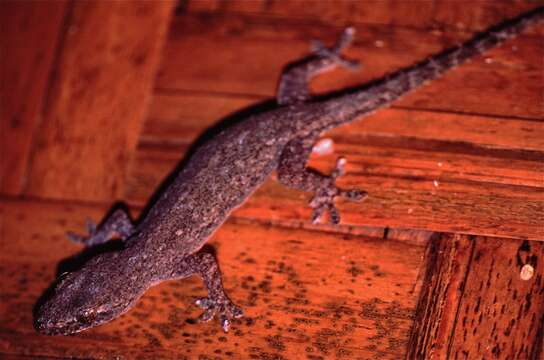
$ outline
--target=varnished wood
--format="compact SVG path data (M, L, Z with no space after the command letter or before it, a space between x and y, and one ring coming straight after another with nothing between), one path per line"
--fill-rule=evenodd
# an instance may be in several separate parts
M544 243L515 240L498 242L497 239L477 237L470 269L468 273L463 296L460 302L456 328L453 336L450 354L453 358L468 359L488 356L498 358L521 359L541 359L544 352L542 345L544 329L544 261ZM534 276L527 280L523 280L520 275L523 265L531 265L534 269Z
M64 235L67 229L77 230L83 227L82 213L98 221L105 208L101 206L68 205L61 202L39 202L2 199L0 213L6 224L2 228L3 250L0 256L1 291L3 298L0 307L0 353L95 358L120 356L149 358L164 357L194 358L205 354L229 358L270 358L289 359L296 353L312 358L369 357L400 358L404 353L417 299L418 277L425 246L409 241L320 232L243 222L230 221L215 234L211 243L216 249L224 275L224 282L232 298L245 309L246 317L234 323L230 333L224 335L217 322L197 325L187 321L200 313L191 301L205 294L202 282L195 278L164 283L148 291L134 309L112 323L73 336L52 338L39 335L32 329L32 307L38 297L53 279L57 263L62 259L75 253L80 247L69 242Z
M63 47L56 68L56 76L51 88L42 126L36 140L26 194L52 198L102 200L117 198L121 193L127 166L143 120L169 20L173 2L169 1L151 2L126 2L75 2L67 20L68 30L63 41Z
M308 53L310 40L319 38L329 44L334 41L342 28L287 21L275 21L268 19L255 19L244 16L192 16L176 17L165 50L165 56L156 85L160 90L177 90L270 96L274 95L279 72L285 64ZM414 108L538 119L543 119L544 113L540 104L544 87L542 79L542 64L540 60L544 55L544 49L541 45L543 26L538 26L533 33L524 34L501 47L492 50L413 93L394 105ZM346 51L347 56L360 60L364 66L357 72L341 70L318 77L312 85L313 89L318 92L337 90L362 84L420 60L468 38L474 34L452 30L447 32L438 31L432 32L409 28L393 28L383 25L362 25L355 27L357 31L354 45ZM179 66L175 59L189 51L194 60L184 66ZM279 41L283 46L274 46Z
M292 19L301 22L315 22L343 26L355 24L381 24L399 27L406 27L426 29L431 28L447 28L481 30L502 20L504 13L520 13L534 7L536 2L508 0L499 2L483 2L471 7L469 12L466 7L453 1L429 0L418 1L416 6L409 1L395 0L366 0L362 2L350 0L308 1L256 0L251 1L239 0L224 1L220 0L200 0L198 1L189 1L184 8L187 12L199 14L219 13L224 14L248 14L252 16L263 16L278 19Z
M405 359L444 359L448 357L452 334L456 325L459 303L462 296L466 281L466 275L473 253L474 243L469 237L460 235L437 235L429 242L426 260L426 271L409 343Z
M345 224L358 225L409 227L430 230L513 237L525 237L537 240L544 240L544 234L539 218L534 214L544 212L544 203L541 195L543 166L540 160L544 154L544 125L539 122L514 119L504 119L395 109L381 111L364 120L332 131L324 136L334 140L334 155L312 158L311 165L324 172L329 172L337 156L345 156L348 161L347 174L338 181L343 187L361 187L370 193L369 199L361 203L342 202L340 206ZM178 163L189 146L215 119L249 103L251 99L220 97L217 102L215 96L157 96L136 153L135 163L127 179L126 197L136 203L143 204ZM255 219L309 222L308 194L284 188L274 180L269 180L235 215ZM499 222L499 218L508 218L509 222ZM176 109L188 109L183 115ZM504 136L496 137L500 132L505 132Z
M433 359L451 358L456 359L490 358L503 359L540 359L542 354L542 336L544 329L544 287L542 258L544 254L543 243L526 241L480 237L452 236L443 236L432 240L427 260L427 274L421 293L407 354L408 359L418 358ZM520 272L524 266L530 266L534 272L533 276L523 279Z
M67 8L67 0L48 3L42 2L4 1L0 2L0 44L1 48L0 83L0 192L6 194L20 194L24 187L28 165L36 134L41 123L43 107L47 99L49 80L52 74L53 64L64 29L64 21Z
M161 7L163 12L113 5L70 2L76 6L65 19L53 16L44 28L28 27L29 34L44 31L44 43L24 49L24 54L46 51L38 69L29 67L30 59L22 58L20 71L44 90L26 98L12 93L11 104L26 103L35 115L46 97L43 127L24 126L2 145L0 156L14 166L8 191L2 175L2 192L11 194L28 180L28 192L23 196L0 195L0 358L218 358L312 359L423 358L534 358L542 355L542 290L542 234L544 130L542 126L542 25L501 48L490 52L385 110L324 135L334 141L334 154L311 158L311 165L328 173L337 155L348 157L348 175L340 179L341 186L366 188L372 196L361 204L338 202L344 220L339 227L309 224L308 194L279 186L273 176L212 238L231 298L245 308L247 317L234 323L231 333L224 335L216 322L199 326L189 321L200 313L192 301L206 292L197 278L163 283L146 293L134 310L111 323L70 337L39 336L32 328L32 308L66 258L82 249L65 238L65 231L83 231L86 216L98 221L118 198L130 203L134 216L203 131L238 110L273 97L278 73L285 64L307 52L310 38L332 43L343 27L354 23L358 29L356 45L347 55L364 61L361 73L338 71L318 78L313 89L322 92L360 84L447 47L496 22L540 4L532 1L472 2L470 8L457 2L427 1L414 5L403 0L300 3L281 1L210 1L179 2L163 55L164 60L152 95L152 62L158 62L161 32L169 25L165 2L147 2L141 8ZM520 265L534 265L533 278L520 281ZM55 69L50 88L44 85L49 60ZM142 127L142 110L153 95L149 113ZM67 35L52 39L55 26L63 28ZM31 164L21 159L30 149L36 153ZM137 55L146 55L141 67L136 66ZM100 64L108 74L91 71ZM54 50L47 45L57 41L62 44ZM1 116L2 130L10 124ZM436 230L455 233L439 235Z

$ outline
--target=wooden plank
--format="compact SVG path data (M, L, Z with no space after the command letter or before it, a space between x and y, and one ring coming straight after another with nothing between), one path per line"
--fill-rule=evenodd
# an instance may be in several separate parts
M42 109L47 96L47 86L63 26L67 5L65 0L50 3L38 2L4 1L0 3L0 27L2 63L0 67L0 182L0 192L4 194L20 194L23 188L34 135L42 117Z
M426 272L420 295L407 352L406 359L442 359L448 358L449 344L456 325L458 307L462 297L471 258L473 251L474 243L468 236L445 234L437 236L430 242L426 256Z
M226 17L216 16L194 16L186 15L177 17L173 23L157 85L160 89L259 95L270 97L274 96L277 80L283 66L307 54L310 39L321 39L328 43L334 42L341 29L313 24L250 18L238 15ZM544 111L541 104L544 99L544 85L541 59L544 55L541 34L524 34L501 47L490 51L399 101L396 105L414 108L537 119L544 118ZM354 46L347 51L347 56L361 60L365 67L360 72L338 71L319 77L312 85L316 92L332 91L362 84L413 63L471 36L469 33L434 31L430 32L376 25L357 26L357 36ZM192 61L180 67L177 59L190 52ZM542 31L544 26L539 26L537 30Z
M222 14L241 13L271 17L283 19L290 18L300 21L309 21L343 26L353 24L384 24L398 26L406 26L426 29L450 27L465 29L481 30L488 26L500 21L506 16L514 16L535 7L537 2L525 1L478 2L471 5L470 12L462 3L451 1L437 1L425 0L414 3L402 0L367 0L363 1L343 0L307 0L303 1L259 0L248 1L240 0L223 1L219 0L194 0L188 1L183 10L192 13L204 13L217 12Z
M386 226L422 229L434 231L457 232L542 240L544 236L540 218L534 214L544 214L544 204L541 187L518 186L468 180L461 171L451 177L441 171L432 174L428 169L415 169L397 164L390 167L383 165L369 166L348 154L347 174L339 180L339 186L346 188L362 188L369 192L369 198L360 204L338 200L338 206L343 217L343 224L353 226ZM285 224L309 222L311 209L307 205L310 194L286 188L270 178L245 204L234 212L234 216L263 221L279 221ZM162 149L140 149L137 155L136 164L128 180L126 196L132 201L142 204L173 169L180 158L177 151L166 152ZM333 158L327 164L314 162L309 163L319 169L332 168ZM368 154L368 158L376 163L376 152ZM429 165L436 164L441 155L437 154ZM441 154L442 158L449 158L452 154ZM385 150L394 158L396 153ZM495 173L500 177L500 170Z
M246 318L234 322L231 333L224 334L216 322L195 325L186 320L198 316L198 311L190 302L205 293L201 282L195 278L164 283L148 291L134 309L111 323L68 337L49 337L36 334L31 327L32 308L37 298L52 280L58 261L75 253L79 247L68 242L63 234L67 230L81 230L86 215L98 220L104 207L78 205L65 202L23 201L4 199L0 204L2 223L2 249L0 267L2 301L0 305L0 353L46 356L97 358L123 356L131 358L192 358L198 356L244 358L266 358L289 359L302 354L309 358L350 357L397 359L404 354L419 289L418 276L426 242L398 241L345 234L339 234L230 221L215 234L212 242L223 270L225 283L233 299L246 309Z
M370 141L369 136L388 138L407 138L423 142L427 140L473 144L487 150L495 149L508 150L523 150L544 152L544 123L529 120L493 118L488 117L443 113L428 111L409 111L395 108L382 110L350 125L332 131L328 134L335 140L353 143L362 143ZM149 144L185 144L193 142L204 130L230 117L234 119L240 117L239 113L255 107L255 113L265 98L239 95L229 96L214 94L193 94L189 92L173 93L164 93L158 92L153 98L148 117L145 122L139 142Z
M467 359L487 357L502 359L540 359L542 354L542 333L544 329L544 290L543 278L544 266L541 260L544 255L544 243L526 241L478 237L470 238L462 236L447 236L432 243L428 259L426 280L422 289L415 322L412 332L407 358L444 358Z
M454 358L477 358L490 355L497 358L540 359L544 351L542 342L544 329L544 261L544 243L515 240L509 241L477 237L474 254L460 306L450 354ZM522 280L522 268L527 265L533 269L534 275L526 280Z
M542 238L542 228L536 215L544 212L542 195L544 164L540 161L544 156L544 127L541 122L390 109L379 112L360 122L336 129L325 135L334 142L334 154L312 158L311 166L328 173L337 156L345 156L348 161L348 175L339 182L345 186L364 188L371 193L368 201L358 204L340 202L345 224L358 226L365 225L379 226L414 227L435 231L461 231L470 233L512 237ZM134 166L128 176L125 197L142 205L182 158L188 147L203 130L236 107L244 107L250 98L237 98L229 105L228 98L198 95L170 95L156 97L138 148ZM279 221L285 224L308 221L309 210L305 203L309 195L285 188L270 179L235 215L254 219Z
M193 141L206 129L214 125L224 118L259 102L259 98L248 96L216 96L205 94L160 94L155 93L150 106L149 114L146 119L139 139L140 143L186 144Z
M149 98L159 58L169 21L173 1L149 2L76 2L72 10L65 39L43 124L37 140L26 194L52 198L109 199L117 197L122 191L126 167L136 143Z

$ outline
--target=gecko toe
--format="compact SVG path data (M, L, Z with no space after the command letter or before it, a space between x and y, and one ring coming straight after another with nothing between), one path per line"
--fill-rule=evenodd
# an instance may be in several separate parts
M352 201L354 201L358 202L364 200L368 195L368 193L364 191L352 189L353 190L341 190L340 192L340 196L344 197Z
M85 243L86 237L80 235L73 232L68 231L67 233L66 231L66 236L67 236L69 240L75 243L82 244L80 243Z
M232 314L234 318L240 318L244 316L244 314L243 310L239 307L233 304L232 303L233 308L231 310Z
M86 222L86 227L88 234L87 236L80 235L70 231L66 232L66 235L70 241L81 244L88 246L93 244L97 233L97 224L93 221L87 217Z
M226 333L231 325L231 320L235 318L239 318L243 316L243 310L231 302L228 298L219 300L215 300L209 297L201 298L195 301L195 304L205 310L196 321L201 322L208 322L217 314L219 314L219 319L221 326Z
M224 314L220 316L220 323L222 328L225 333L227 333L230 327L230 322L226 315L225 316Z
M335 204L328 204L329 218L329 222L334 225L336 225L340 223L340 216L339 212L335 206L333 205Z
M211 320L214 316L216 312L216 308L208 308L210 309L206 309L198 318L198 322L207 322Z
M96 231L97 229L97 225L92 219L88 218L86 220L86 227L89 234L90 235L92 236Z
M311 219L312 223L315 224L319 222L323 216L325 212L325 208L324 204L319 204L321 205L312 206L313 208Z
M195 301L195 304L201 308L206 310L207 309L211 308L213 305L213 301L207 297L203 297L205 298L200 298Z

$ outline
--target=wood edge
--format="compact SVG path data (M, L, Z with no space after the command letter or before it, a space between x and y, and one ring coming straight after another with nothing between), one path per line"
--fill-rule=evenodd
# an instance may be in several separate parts
M424 279L408 344L406 359L423 358L447 358L450 350L451 340L457 317L458 310L461 300L474 248L474 243L470 236L455 234L436 233L430 240L426 254Z

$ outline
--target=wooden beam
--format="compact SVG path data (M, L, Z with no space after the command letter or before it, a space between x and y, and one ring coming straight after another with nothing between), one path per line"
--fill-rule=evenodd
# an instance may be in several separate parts
M543 351L542 345L544 325L544 242L520 240L446 235L434 240L427 257L427 270L425 282L422 289L408 348L407 358L444 358L467 359L487 357L518 359L540 359Z
M426 271L422 288L420 294L413 327L411 332L406 359L438 359L447 358L449 341L454 328L459 304L465 284L466 276L473 250L473 242L468 236L448 234L438 234L429 242L426 257Z
M328 132L324 136L334 141L334 154L312 158L309 165L328 173L337 156L344 156L348 159L347 174L338 180L341 186L362 188L369 192L369 198L362 203L339 202L344 224L352 226L368 225L374 226L411 227L433 231L452 232L544 240L544 229L535 214L544 212L544 202L542 196L544 169L540 160L544 155L544 122L398 109L384 109L361 121ZM125 196L131 202L143 204L181 160L185 151L205 129L219 122L225 117L258 101L246 96L235 96L173 93L155 96L136 153L135 162L128 175ZM271 179L250 198L234 215L251 219L309 222L308 193L288 189Z
M310 41L317 38L328 44L334 44L342 28L318 24L250 17L234 14L227 16L197 16L189 14L175 18L165 50L165 56L157 81L158 89L266 96L274 96L280 71L288 63L308 54ZM394 104L412 108L535 119L543 119L544 113L541 105L544 88L542 78L544 49L541 45L544 26L540 25L499 47L491 50L405 97ZM432 32L410 28L392 28L387 25L356 25L356 37L353 45L346 49L346 56L362 61L363 68L356 72L341 69L316 78L311 88L317 92L327 92L360 85L412 64L471 37L474 33L456 30ZM191 54L192 61L184 66L179 66L178 59L187 53ZM504 18L517 14L504 12ZM282 47L274 46L281 41Z
M468 29L475 31L480 31L504 19L505 14L513 15L533 8L536 2L526 1L506 1L496 2L490 1L480 2L467 13L466 8L458 2L433 0L418 1L416 7L412 2L403 0L370 0L360 1L346 0L324 1L313 1L310 7L306 1L258 0L249 1L244 0L198 0L186 2L184 11L189 13L206 14L221 14L225 16L230 16L241 13L254 17L260 16L280 20L291 19L297 23L308 22L341 26L357 24L374 24L387 25L391 27L407 27L427 30L431 28L439 29L450 28L461 30Z
M47 88L62 32L67 8L67 0L49 2L33 1L0 1L0 44L1 48L0 89L0 193L16 195L21 193L23 189L34 137L41 121L43 108L47 95Z
M26 194L52 198L73 198L91 200L113 199L121 194L127 167L139 133L151 93L162 47L166 34L174 1L141 2L137 1L117 2L75 2L67 23L68 28L56 69L56 74L33 156Z

